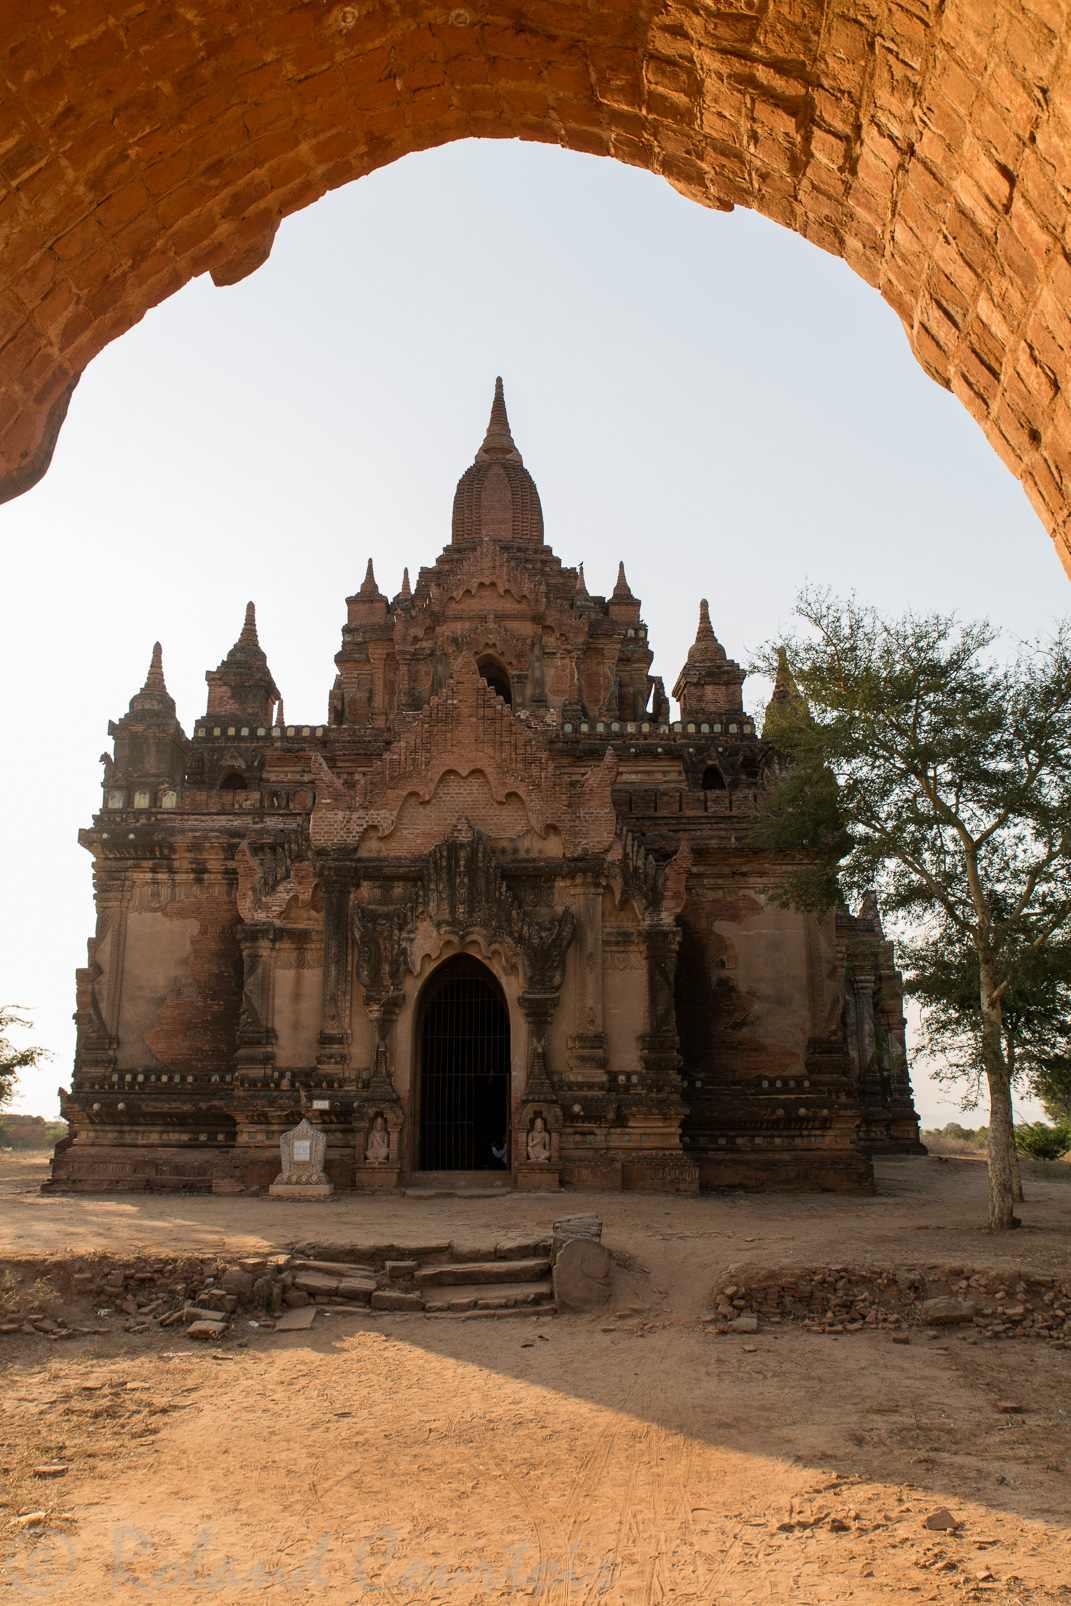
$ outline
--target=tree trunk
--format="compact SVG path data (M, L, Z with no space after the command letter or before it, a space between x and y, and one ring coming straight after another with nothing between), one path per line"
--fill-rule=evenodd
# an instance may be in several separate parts
M1012 1152L1013 1174L1013 1199L1016 1204L1024 1202L1019 1152L1014 1140L1014 1126L1013 1129L1013 1145ZM1008 1072L1009 1086L1014 1082L1015 1070L1015 1045L1010 1033L1005 1034L1005 1055Z
M1001 1007L992 1001L996 980L991 961L984 953L980 958L981 983L980 990L983 1059L989 1088L990 1102L988 1136L989 1224L990 1230L1007 1230L1014 1226L1015 1170L1016 1163L1010 1079L1002 1048Z

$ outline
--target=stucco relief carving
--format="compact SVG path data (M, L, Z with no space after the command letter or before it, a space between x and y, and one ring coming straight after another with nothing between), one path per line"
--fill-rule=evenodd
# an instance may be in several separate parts
M552 824L560 833L565 854L605 852L613 843L618 826L611 796L619 765L612 750L588 772L580 788L575 787L574 772L552 756L546 736L503 705L481 678L472 654L462 654L455 663L453 677L388 753L352 784L341 781L316 754L312 762L318 786L309 828L313 845L321 853L357 851L366 833L374 826L382 839L391 837L403 802L410 794L428 804L445 774L485 775L494 803L504 803L510 793L522 798L534 835L545 839Z
M315 888L315 877L311 864L306 860L294 860L288 874L279 875L277 864L266 865L254 855L247 841L243 841L236 852L235 859L238 878L237 902L239 913L245 922L278 920L293 898L299 908L309 907Z
M620 858L611 878L617 894L619 907L632 900L645 924L673 925L684 906L686 895L686 879L691 866L691 849L685 841L671 859L661 864L631 832L626 831L622 836Z
M433 587L431 592L433 605L442 601L457 601L467 593L476 595L480 586L492 587L503 597L510 596L517 601L529 601L540 614L546 609L546 587L540 577L526 566L520 563L496 541L486 540L481 542L475 552L454 569L445 585Z
M424 956L436 956L447 933L462 942L477 933L499 948L510 968L519 968L529 991L555 993L564 981L566 955L575 933L575 917L567 907L554 918L540 922L529 916L508 887L484 838L464 817L424 860L421 881L404 905L386 910L355 902L353 918L357 950L356 971L368 997L382 997L400 991L406 970L417 973Z

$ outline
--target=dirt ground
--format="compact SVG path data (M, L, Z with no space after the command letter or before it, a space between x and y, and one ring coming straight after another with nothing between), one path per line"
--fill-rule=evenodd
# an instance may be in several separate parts
M266 1334L242 1321L222 1347L199 1347L173 1330L48 1343L18 1335L3 1339L5 1510L0 1510L0 1600L279 1602L475 1605L521 1598L559 1606L914 1601L1071 1601L1071 1353L1034 1341L976 1343L914 1330L906 1346L877 1331L828 1336L764 1324L757 1336L711 1336L702 1323L714 1275L739 1260L779 1267L869 1259L909 1267L941 1262L1065 1271L1068 1251L1069 1167L1029 1177L1021 1231L998 1239L984 1232L984 1167L971 1161L879 1161L876 1196L515 1195L487 1200L348 1197L314 1206L247 1198L39 1195L40 1163L9 1156L0 1167L0 1258L163 1248L255 1253L303 1241L417 1235L480 1237L548 1227L556 1216L596 1208L620 1265L613 1302L596 1316L469 1321L410 1315L319 1316L310 1332ZM927 1530L924 1517L945 1506L962 1525L953 1533ZM34 1468L52 1462L70 1470L35 1479Z

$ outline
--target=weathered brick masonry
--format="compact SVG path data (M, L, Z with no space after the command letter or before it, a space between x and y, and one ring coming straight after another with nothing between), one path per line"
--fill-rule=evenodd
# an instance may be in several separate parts
M190 7L96 0L51 6L8 0L0 16L0 460L5 494L18 495L46 470L76 377L102 348L193 277L209 271L218 285L232 285L266 260L280 221L326 192L409 153L465 137L521 137L608 156L663 174L679 191L711 207L751 206L844 259L894 307L926 372L957 395L1024 486L1069 569L1071 273L1067 235L1071 169L1071 83L1062 0L918 0L913 5L855 0L737 0L713 9L693 3L587 5L535 3L501 9L266 0L232 0Z
M623 565L609 598L588 593L582 569L566 568L544 541L540 497L511 436L499 384L485 441L455 493L452 539L435 563L388 601L369 570L348 606L324 725L288 725L249 607L239 640L208 679L208 710L187 739L166 688L158 645L145 684L111 732L102 810L81 840L94 856L98 922L78 984L78 1046L72 1089L62 1097L71 1136L56 1155L54 1186L83 1189L192 1187L225 1191L269 1185L278 1171L278 1136L304 1116L328 1134L327 1172L338 1187L393 1187L421 1172L507 1170L515 1185L685 1190L736 1183L870 1187L870 1153L920 1148L905 1059L899 978L872 906L818 921L776 908L767 895L780 870L747 846L745 822L776 756L742 707L743 672L716 640L706 605L669 705Z

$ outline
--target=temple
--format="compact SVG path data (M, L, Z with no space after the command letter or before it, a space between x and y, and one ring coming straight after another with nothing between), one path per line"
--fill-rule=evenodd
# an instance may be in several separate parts
M80 839L94 859L97 926L77 983L77 1049L71 1089L60 1096L69 1133L53 1159L53 1189L261 1191L279 1175L279 1137L304 1119L326 1138L325 1173L337 1190L494 1180L511 1187L694 1191L738 1185L869 1189L874 1152L921 1152L906 1061L900 980L872 900L822 921L777 907L768 894L780 871L747 842L746 819L779 757L743 707L744 672L715 637L706 600L669 704L623 565L608 597L599 596L545 544L540 497L512 437L499 380L485 439L454 494L451 540L435 563L390 599L379 590L371 563L348 608L323 724L288 724L249 603L239 639L208 679L207 712L187 738L165 683L159 644L144 685L110 733L101 811ZM772 696L795 695L785 672Z

